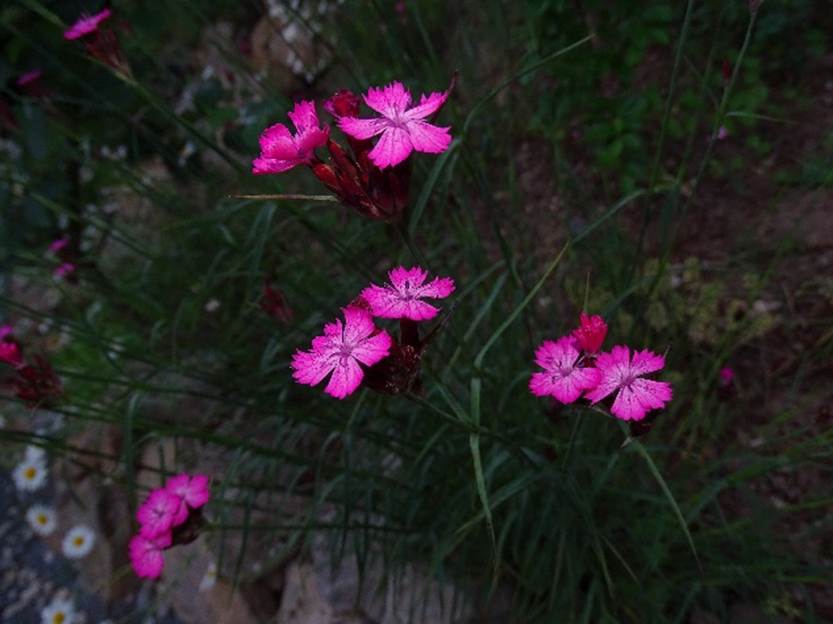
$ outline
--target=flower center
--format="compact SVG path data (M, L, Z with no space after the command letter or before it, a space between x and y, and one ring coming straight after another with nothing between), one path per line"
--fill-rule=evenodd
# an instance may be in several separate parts
M66 617L64 613L59 611L59 612L55 613L53 616L52 620L53 624L63 624L65 621Z
M25 478L29 480L34 479L37 474L37 469L34 467L28 467L24 472L24 474Z
M78 536L74 538L73 543L76 547L82 547L85 542L85 538L81 536Z
M44 525L47 524L47 519L45 515L41 514L37 516L37 520L38 524Z

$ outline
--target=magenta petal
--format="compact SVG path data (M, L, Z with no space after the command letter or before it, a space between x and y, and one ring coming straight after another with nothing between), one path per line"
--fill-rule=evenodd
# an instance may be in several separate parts
M422 95L419 104L405 112L404 118L410 121L423 119L435 113L445 102L448 96L448 91L444 92L433 92L428 95Z
M451 142L451 137L449 133L450 127L440 127L421 121L410 121L407 125L408 134L414 150L426 153L441 153L448 149Z
M411 101L411 95L401 82L395 81L384 87L380 88L370 88L364 98L367 105L371 108L385 117L390 118L402 114L409 105Z
M378 142L368 155L372 162L381 169L397 165L407 159L413 149L408 132L401 128L392 126L389 126L384 129Z
M351 394L357 389L363 378L364 374L357 362L351 358L346 358L335 367L329 382L325 388L325 392L336 398L342 399Z
M351 137L361 140L365 140L377 135L383 131L389 124L382 119L363 119L351 117L340 117L337 122L340 129Z

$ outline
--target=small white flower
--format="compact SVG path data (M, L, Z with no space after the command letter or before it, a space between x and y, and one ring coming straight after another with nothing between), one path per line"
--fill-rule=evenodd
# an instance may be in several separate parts
M26 519L33 531L38 535L44 537L51 535L54 531L57 525L57 520L54 508L39 504L34 504L26 513Z
M215 562L211 562L208 567L199 585L199 591L204 592L209 590L215 586L217 578L217 567Z
M62 543L62 552L67 558L74 559L80 559L86 556L92 549L94 545L96 537L94 531L85 525L79 525L69 530L65 536Z
M53 598L52 602L41 611L42 624L71 624L75 618L75 612L73 602L68 599Z
M221 302L216 298L212 298L205 304L204 308L207 313L212 313L218 310L221 306Z
M45 463L43 459L33 460L26 458L23 462L17 465L12 473L13 479L18 490L25 491L35 491L42 487L45 483L47 478L47 471Z
M44 449L38 446L28 445L25 450L25 460L27 461L44 463L46 459L46 453Z

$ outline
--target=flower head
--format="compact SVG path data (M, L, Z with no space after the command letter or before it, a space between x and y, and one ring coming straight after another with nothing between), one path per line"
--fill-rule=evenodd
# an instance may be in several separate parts
M13 479L18 490L31 492L40 489L46 483L47 475L47 468L44 460L39 458L33 458L27 457L19 464L15 468L12 473Z
M342 131L355 138L362 140L381 135L376 145L369 154L370 160L379 168L392 167L406 160L412 151L438 154L447 150L451 142L450 127L441 127L428 123L425 119L437 112L446 100L449 92L434 92L428 95L422 95L418 105L410 107L412 96L402 83L395 81L384 87L378 88L370 88L364 98L366 104L382 116L366 120L355 116L345 116L338 118L337 122Z
M389 282L382 286L372 284L362 291L361 296L368 304L374 316L386 318L405 318L417 321L427 320L435 317L440 310L422 299L439 299L448 297L456 288L453 279L446 277L438 277L427 283L428 272L417 266L409 269L400 266L388 271Z
M81 559L90 553L95 543L96 536L94 531L86 525L77 525L68 531L62 542L62 552L67 558L74 559Z
M13 327L8 324L0 326L0 341L6 341L10 340L10 338L14 331Z
M162 551L171 545L172 538L171 533L167 532L156 537L150 538L140 534L135 536L130 540L128 548L131 564L136 574L141 578L147 578L154 579L160 576L164 567L164 557Z
M313 162L315 149L325 144L329 135L329 126L320 127L314 101L302 101L295 104L294 110L287 114L297 130L295 135L283 124L279 123L269 127L262 132L259 140L261 151L260 156L253 161L253 174L269 174L285 172L301 164L309 164Z
M17 343L12 341L0 342L0 362L3 362L16 368L22 365L23 360L22 359L21 349Z
M40 69L33 69L25 72L16 78L15 85L18 87L24 87L32 83L38 81L42 76L44 72Z
M191 476L187 474L180 474L168 479L164 489L170 494L176 497L179 501L174 521L174 525L182 524L187 518L189 508L197 509L205 505L210 500L209 481L209 476L202 474Z
M209 564L204 575L199 584L199 591L204 592L209 590L215 586L217 578L217 567L216 563L212 561Z
M571 403L577 400L585 391L595 387L599 380L599 371L591 367L581 367L579 361L581 355L575 338L571 336L566 336L555 341L547 340L536 350L535 362L544 370L533 373L529 383L530 392L537 396L551 396L563 404Z
M735 376L734 370L730 367L727 366L722 368L719 372L719 383L720 387L725 388L729 386L733 383Z
M111 16L111 11L108 7L96 14L91 16L86 16L82 15L73 25L64 32L64 38L68 40L74 40L84 37L97 31L100 24Z
M597 352L603 343L607 333L608 327L602 317L597 315L589 315L583 312L580 315L580 326L572 333L581 349L585 352L591 354Z
M298 383L315 386L330 374L330 379L324 392L342 400L357 389L365 375L360 365L371 366L388 355L392 344L392 338L384 330L380 330L374 325L371 315L361 308L351 306L343 309L345 321L337 320L324 326L324 334L313 339L311 351L295 351L291 365L294 370L293 377Z
M77 267L74 263L69 262L65 262L60 265L53 271L53 275L56 279L61 280L66 278L75 272Z
M27 511L25 517L32 530L38 535L44 537L51 535L54 531L57 525L57 518L54 508L39 504L34 504Z
M73 602L69 599L63 599L55 597L41 612L41 624L71 624L75 619L75 610Z
M170 531L176 523L182 501L180 497L163 488L159 488L152 491L145 501L137 510L136 517L140 525L140 532L147 537L151 538Z
M647 350L635 351L632 358L628 346L615 346L610 353L602 353L598 355L595 364L601 375L598 385L587 394L592 403L596 403L618 390L616 397L611 408L611 413L623 420L641 420L648 411L661 408L672 399L672 388L669 383L644 379L642 375L661 370L665 364L664 357Z
M48 247L48 251L53 254L58 254L67 247L70 241L70 237L67 235L65 235L60 238L53 240Z

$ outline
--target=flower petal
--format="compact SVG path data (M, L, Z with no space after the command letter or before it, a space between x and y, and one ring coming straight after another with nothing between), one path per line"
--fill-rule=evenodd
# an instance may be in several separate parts
M380 133L390 125L386 120L377 118L371 119L364 119L353 117L342 117L337 120L338 127L351 137L361 140L368 139Z
M403 129L398 127L388 126L383 131L379 140L374 148L370 151L368 155L372 162L378 167L382 169L390 166L394 166L406 160L413 150L413 147L408 133Z
M371 108L385 117L394 118L403 114L411 102L411 95L401 82L395 81L384 87L378 88L369 88L368 92L364 97L365 103Z
M422 94L419 104L406 111L402 118L409 120L421 120L433 114L444 104L448 97L449 92L433 92L428 95Z
M364 374L359 365L352 357L343 357L335 367L329 382L325 388L325 392L338 399L342 399L351 394L356 390L361 383Z
M451 142L450 127L441 127L433 125L423 121L409 121L406 126L413 149L420 152L437 154L447 150Z

